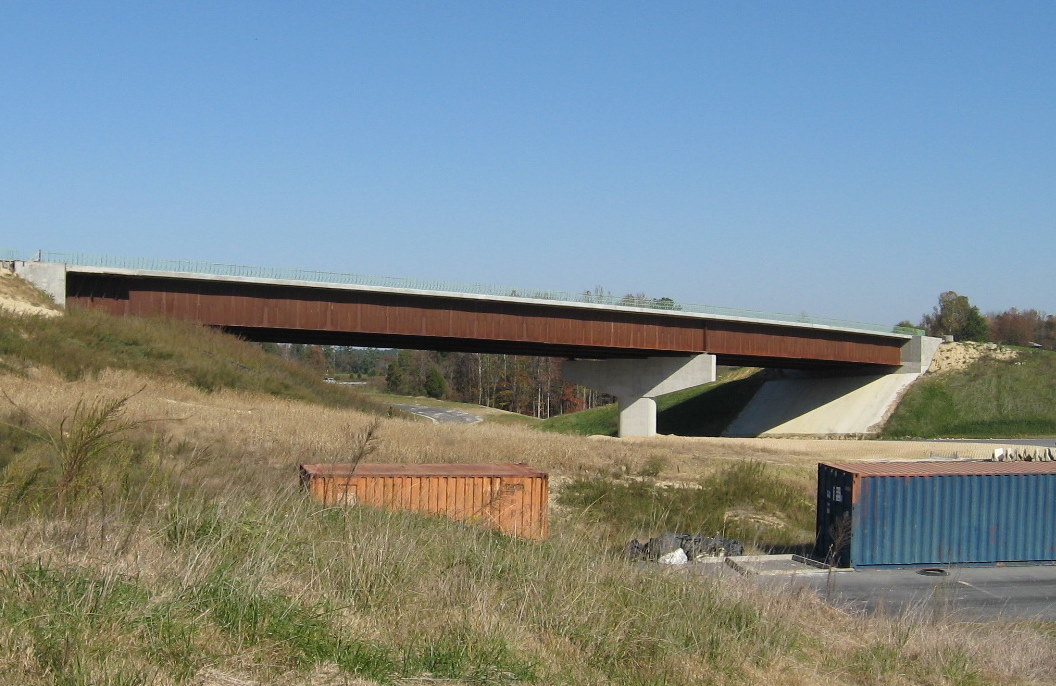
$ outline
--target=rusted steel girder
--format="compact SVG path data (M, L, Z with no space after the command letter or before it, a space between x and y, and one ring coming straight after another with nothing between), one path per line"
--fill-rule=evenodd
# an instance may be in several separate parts
M114 315L165 316L224 328L250 340L338 345L354 345L591 358L697 354L705 352L719 356L719 364L786 367L819 366L899 366L904 338L808 326L730 320L676 312L645 312L593 307L517 301L511 299L263 283L238 280L143 276L69 271L67 275L67 307L105 311Z

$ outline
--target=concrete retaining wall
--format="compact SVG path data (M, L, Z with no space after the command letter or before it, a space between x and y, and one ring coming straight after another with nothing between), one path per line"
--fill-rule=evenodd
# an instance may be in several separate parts
M780 376L765 383L745 408L727 428L722 435L732 437L782 436L869 436L878 433L909 387L928 369L941 341L937 338L917 336L910 340L903 349L903 366L893 373L865 375L838 375L793 371L778 372Z
M733 437L778 436L827 436L831 435L864 436L875 434L902 395L919 375L915 374L889 374L883 375L832 377L825 378L797 375L766 381L745 408L727 428L723 435Z
M65 308L66 298L66 265L58 263L48 263L28 261L14 261L14 272L28 282L32 284L52 297L56 304Z

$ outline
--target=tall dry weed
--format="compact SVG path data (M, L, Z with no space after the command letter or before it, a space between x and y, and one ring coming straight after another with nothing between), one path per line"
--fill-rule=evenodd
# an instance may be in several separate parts
M67 500L92 485L93 476L97 478L101 462L106 461L109 469L119 471L131 456L131 448L125 440L125 435L150 420L130 420L126 414L126 405L133 395L114 397L79 398L67 414L54 426L24 410L6 393L0 392L4 399L27 418L27 424L14 424L9 426L26 433L47 446L57 471L55 490L56 507L59 513L66 514Z

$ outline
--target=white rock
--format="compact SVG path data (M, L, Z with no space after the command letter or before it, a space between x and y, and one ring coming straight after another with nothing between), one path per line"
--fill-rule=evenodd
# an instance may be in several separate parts
M675 565L679 565L688 563L688 558L685 552L681 547L675 550L662 556L658 559L659 564Z

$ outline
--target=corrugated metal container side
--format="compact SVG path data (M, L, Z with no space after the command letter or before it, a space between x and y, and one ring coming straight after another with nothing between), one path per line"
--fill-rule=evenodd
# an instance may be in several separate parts
M329 505L349 505L358 504L387 509L411 511L445 516L458 521L483 524L513 536L541 540L548 536L548 474L521 464L301 464L301 482L316 500Z
M1050 563L1056 561L1056 463L1046 462L873 462L834 464L819 463L816 557L842 566L863 567L892 566L923 566L955 564L984 564Z

